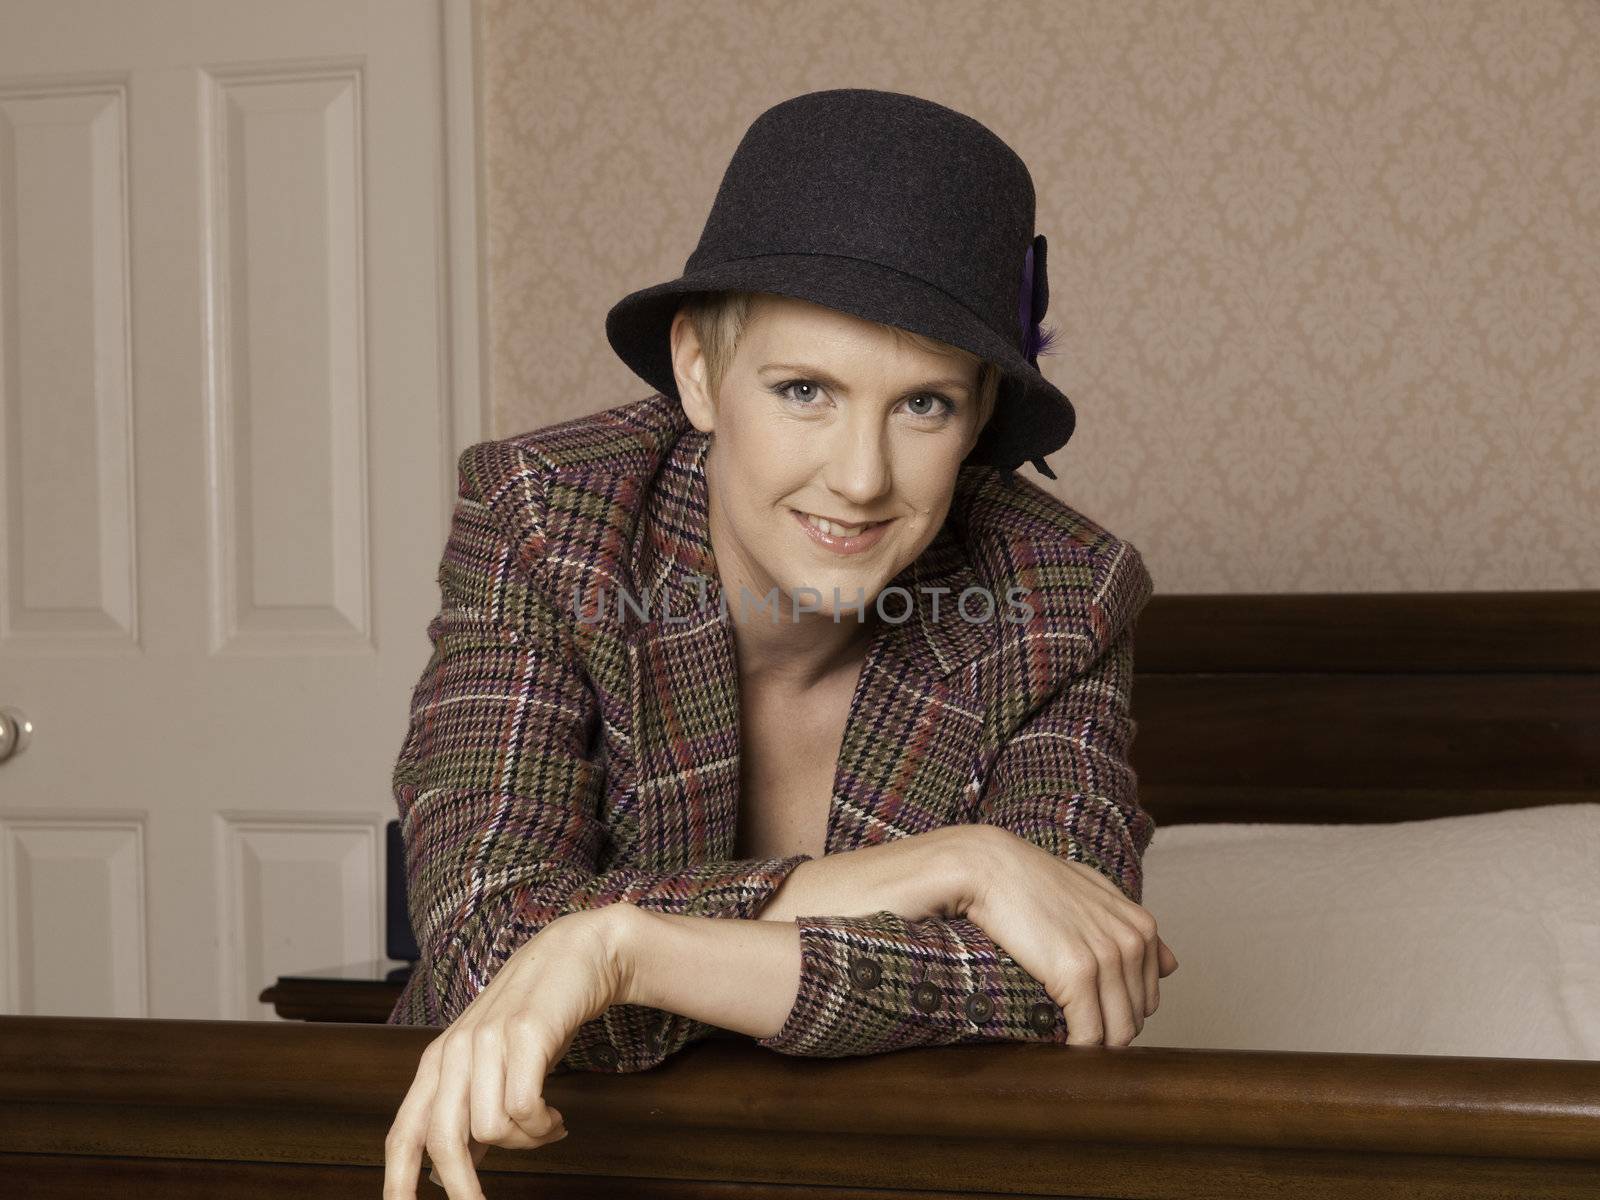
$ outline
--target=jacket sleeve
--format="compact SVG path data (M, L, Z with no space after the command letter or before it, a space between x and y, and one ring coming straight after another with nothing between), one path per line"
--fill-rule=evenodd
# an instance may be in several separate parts
M909 1047L996 1040L1067 1043L1066 1017L1045 989L975 923L963 917L911 921L885 910L862 918L799 917L803 965L796 1001L782 1029L758 1043L787 1054L823 1057L869 1054ZM1150 590L1149 576L1130 544L1120 561L1125 615L1108 626L1104 609L1092 615L1105 640L1089 664L1037 707L1005 743L979 796L977 822L1000 826L1061 858L1081 862L1105 874L1135 904L1142 897L1142 856L1154 833L1154 821L1137 803L1137 778L1127 756L1137 726L1130 716L1135 618Z
M811 856L702 862L679 870L597 869L607 832L599 815L605 767L593 758L601 718L594 690L582 672L557 606L534 575L545 556L538 464L505 443L483 443L464 452L459 463L459 495L438 575L443 603L427 630L433 651L411 696L409 725L391 777L405 846L408 906L421 957L387 1023L444 1026L454 1021L518 948L557 916L622 902L657 912L752 919L793 868ZM650 1066L713 1028L644 1006L618 1005L581 1027L558 1068L629 1072Z

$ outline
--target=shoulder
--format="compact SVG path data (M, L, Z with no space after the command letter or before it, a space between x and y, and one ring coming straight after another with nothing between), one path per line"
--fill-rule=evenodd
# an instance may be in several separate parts
M493 465L516 459L519 467L575 479L592 475L647 473L664 457L688 423L678 402L658 393L649 397L467 448L460 461Z
M458 493L464 502L482 504L493 514L530 567L595 558L628 543L641 497L688 423L678 402L655 393L647 398L503 438L472 444L458 455Z
M461 452L457 461L462 496L471 493L492 505L504 503L503 495L536 501L548 497L548 483L556 477L569 484L579 484L588 477L651 476L688 424L679 405L668 397L653 393L650 397L503 438L475 443Z
M977 577L1002 603L1011 588L1024 589L1034 616L1025 623L1002 622L1002 635L1013 648L1037 663L1050 663L1058 677L1078 673L1120 635L1131 632L1153 591L1153 581L1137 546L1017 473L988 467L964 468L952 506L952 517Z

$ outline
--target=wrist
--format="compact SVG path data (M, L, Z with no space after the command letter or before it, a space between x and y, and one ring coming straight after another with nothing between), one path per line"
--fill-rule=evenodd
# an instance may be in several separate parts
M572 936L583 939L604 966L607 977L613 981L614 1004L639 1002L632 998L640 991L640 955L637 948L644 943L639 930L650 918L650 914L627 902L616 902L600 908L573 912L561 917L551 925L561 924L570 929Z
M1002 869L1008 841L1015 836L999 827L983 823L945 827L951 835L946 842L946 853L950 864L949 886L959 907L953 915L966 916L976 921L974 913L981 912L993 880Z

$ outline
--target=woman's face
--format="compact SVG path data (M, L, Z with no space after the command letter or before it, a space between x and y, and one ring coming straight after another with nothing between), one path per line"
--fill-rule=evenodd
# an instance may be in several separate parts
M716 397L708 393L704 360L688 319L680 313L671 329L675 370L686 413L697 429L714 434L708 454L712 527L729 606L740 604L739 586L750 588L745 614L764 615L756 606L772 587L828 618L850 619L859 601L870 621L877 594L933 540L948 513L959 466L977 438L978 364L964 365L952 354L925 351L884 327L804 300L762 294L754 300L749 321ZM864 534L816 532L811 517L835 518L845 525L869 523ZM898 598L886 609L895 620L905 608ZM779 615L793 620L788 604Z

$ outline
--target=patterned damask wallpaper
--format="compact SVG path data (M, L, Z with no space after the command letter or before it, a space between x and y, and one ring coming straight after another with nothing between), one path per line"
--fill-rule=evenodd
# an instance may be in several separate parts
M789 96L826 87L865 86L915 93L974 115L1006 139L1030 165L1039 195L1037 229L1050 239L1051 309L1060 351L1040 363L1077 407L1077 432L1051 459L1057 482L1022 471L1142 550L1159 592L1493 590L1600 588L1600 0L703 0L684 2L480 0L490 378L497 437L640 398L651 391L611 353L602 329L606 310L627 292L680 275L736 141L759 112Z

